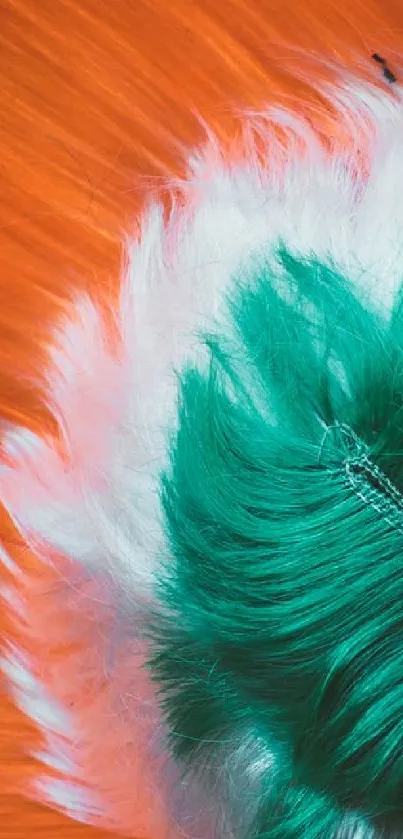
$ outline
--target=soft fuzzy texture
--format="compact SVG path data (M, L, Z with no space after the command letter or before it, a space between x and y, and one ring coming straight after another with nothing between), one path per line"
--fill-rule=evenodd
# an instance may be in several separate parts
M250 118L228 158L211 137L203 154L192 159L188 178L167 219L159 202L146 211L138 238L127 242L127 266L114 316L117 338L113 339L98 301L78 298L51 340L45 395L59 427L57 440L16 428L3 433L0 475L0 498L23 545L28 546L37 568L20 566L3 552L9 582L3 591L6 607L14 613L20 640L9 644L1 664L14 699L39 728L44 743L38 755L44 768L34 793L80 819L146 837L169 829L190 835L314 839L393 829L403 824L401 766L403 736L401 720L400 519L403 384L402 311L400 303L403 202L403 107L399 91L345 85L326 93L343 129L336 140L324 140L309 121L281 111ZM149 803L138 812L139 789Z

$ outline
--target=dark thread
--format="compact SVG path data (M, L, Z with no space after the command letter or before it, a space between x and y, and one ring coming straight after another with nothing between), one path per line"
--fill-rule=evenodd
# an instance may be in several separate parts
M397 82L397 78L393 72L389 68L385 59L377 53L372 53L372 59L378 64L382 67L382 72L385 79L389 84L393 84Z
M373 53L372 56L372 58L375 62L380 64L384 66L386 63L385 59L382 57L377 53Z

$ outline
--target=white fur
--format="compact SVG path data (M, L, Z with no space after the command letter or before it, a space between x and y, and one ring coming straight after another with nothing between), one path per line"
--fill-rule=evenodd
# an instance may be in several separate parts
M26 655L22 655L14 646L3 658L1 665L2 671L13 688L13 694L17 705L37 724L40 729L51 731L56 731L65 736L71 736L72 728L66 709L58 707L52 698L47 697L41 682L32 675L32 668L26 659Z
M4 434L0 472L0 499L29 545L46 561L51 550L69 556L91 573L110 572L123 599L128 597L134 608L153 596L153 582L165 549L157 482L165 463L168 431L175 426L177 389L175 373L189 360L203 356L197 334L220 318L227 289L233 277L263 252L270 258L281 238L294 252L333 261L348 276L370 293L375 304L387 312L402 277L403 215L403 108L400 95L345 89L330 94L344 124L350 121L352 150L355 154L365 134L372 165L368 184L352 181L350 155L330 156L308 124L285 113L274 112L246 121L243 137L244 162L235 164L226 158L212 137L203 153L192 158L188 181L181 185L186 208L174 203L169 223L164 224L162 208L156 203L145 213L139 237L127 242L128 262L115 315L122 341L115 355L109 350L101 309L87 297L80 297L51 340L47 378L47 399L61 429L60 443L18 428ZM3 667L16 701L45 734L42 761L74 779L74 751L60 747L62 735L74 741L76 721L46 695L46 688L30 677L30 665L13 651L3 659ZM90 820L95 801L73 784L42 779L41 788L49 799L80 818ZM287 145L277 143L274 126L281 125L287 135ZM256 137L267 146L264 165L256 150ZM13 563L4 552L2 562L16 573ZM14 600L9 590L4 599L10 608Z
M245 162L232 167L212 138L205 155L193 158L188 182L182 185L188 208L174 207L168 226L164 227L162 207L155 203L145 215L138 241L128 241L128 266L123 281L117 318L123 341L120 358L113 360L106 346L102 317L94 302L82 296L53 338L48 373L48 400L62 430L64 446L71 463L68 471L50 442L23 430L12 431L3 438L3 450L12 463L1 467L0 488L2 501L27 538L37 540L95 567L104 561L138 593L138 585L148 587L162 543L156 482L165 461L166 433L175 423L176 387L175 372L200 352L198 332L219 316L227 286L256 253L265 252L268 258L281 239L297 252L331 260L356 282L363 284L380 306L389 305L401 278L403 198L400 181L402 176L403 112L400 97L344 90L337 97L342 119L350 118L357 145L362 139L362 125L367 120L374 135L371 179L357 202L357 185L352 182L346 156L331 159L310 127L286 113L272 112L245 125ZM82 452L95 435L99 437L98 459L74 457L78 445ZM268 143L265 166L258 164L254 143L257 134ZM288 130L288 148L280 147L273 134L276 122ZM307 158L302 162L292 152L302 137ZM105 477L102 492L95 488L98 477ZM119 408L110 419L112 406ZM89 404L93 413L85 416Z
M92 821L91 816L98 818L100 813L102 813L102 807L97 801L93 793L86 790L80 785L62 779L54 778L43 778L37 782L37 790L43 800L78 821L85 822Z

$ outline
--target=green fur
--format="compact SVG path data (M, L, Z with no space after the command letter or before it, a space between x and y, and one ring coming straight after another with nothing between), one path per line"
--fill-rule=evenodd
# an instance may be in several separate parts
M376 500L384 502L384 488L375 482L365 495L366 472L358 488L348 478L345 461L353 456L338 430L342 424L351 429L351 446L361 440L373 465L403 491L403 313L399 300L388 322L377 315L336 271L314 260L301 261L282 249L276 259L254 268L249 277L238 281L229 304L228 331L206 337L210 360L208 371L188 369L182 373L178 431L172 442L170 468L161 483L170 548L174 559L161 586L161 610L152 633L156 651L150 666L160 687L175 757L215 778L223 761L244 737L251 742L248 759L241 766L226 759L226 783L245 804L245 826L237 832L269 839L324 839L334 837L350 812L390 831L403 822L403 538L398 507L386 498L392 516L380 514ZM261 757L273 753L272 763Z

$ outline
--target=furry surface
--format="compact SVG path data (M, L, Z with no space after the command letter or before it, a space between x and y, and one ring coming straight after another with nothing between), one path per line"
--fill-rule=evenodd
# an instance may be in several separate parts
M399 622L400 579L396 564L401 536L341 476L342 453L325 429L346 421L370 447L371 455L399 490L401 338L401 311L397 301L401 281L403 108L399 92L348 86L327 93L343 128L342 139L324 141L309 122L283 112L249 118L229 157L211 137L204 152L191 161L188 178L166 221L159 203L148 208L138 236L127 243L128 262L114 316L118 338L113 340L98 302L83 297L76 301L50 341L46 396L59 428L58 438L41 438L23 429L7 430L2 441L0 497L20 538L37 561L37 569L22 570L5 556L10 582L3 596L16 621L21 644L6 651L2 666L15 700L39 727L44 743L39 755L44 768L35 793L79 819L146 836L168 824L180 833L211 836L329 837L393 826L400 817ZM138 790L149 789L149 806L140 820L136 800ZM353 674L366 700L354 695ZM379 743L371 744L370 727L379 731ZM155 686L144 666L151 659ZM131 773L131 795L123 794ZM308 471L319 464L314 483Z
M152 658L159 683L163 685L174 753L182 760L221 773L226 753L248 742L248 758L239 769L228 760L234 795L242 791L242 814L252 813L246 835L293 837L333 836L342 828L346 813L370 814L374 820L400 818L402 719L396 711L401 702L401 594L396 566L403 542L402 478L400 469L402 392L401 299L386 321L361 304L353 287L328 266L281 251L270 268L263 255L249 278L243 276L231 305L234 333L233 344L221 334L209 342L211 358L207 372L191 367L183 374L179 429L172 446L170 470L165 477L163 499L174 562L169 563L163 599L169 609L156 634L161 652Z

